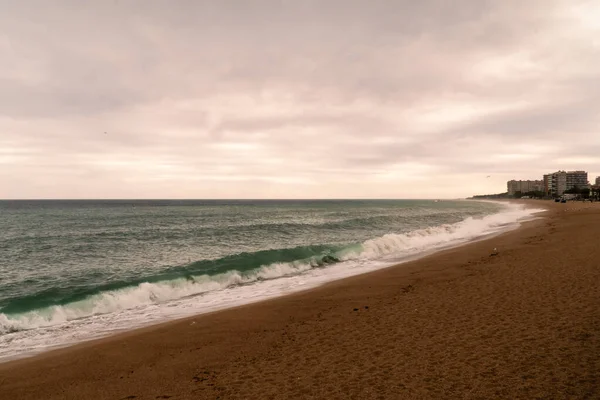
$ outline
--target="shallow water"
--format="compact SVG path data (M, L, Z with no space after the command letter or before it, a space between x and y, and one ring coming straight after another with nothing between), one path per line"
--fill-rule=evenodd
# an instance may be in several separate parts
M0 202L0 360L18 357L152 323L255 301L315 286L325 282L387 266L407 258L513 227L522 219L530 217L534 210L488 202L454 201L380 200L376 201L10 201Z

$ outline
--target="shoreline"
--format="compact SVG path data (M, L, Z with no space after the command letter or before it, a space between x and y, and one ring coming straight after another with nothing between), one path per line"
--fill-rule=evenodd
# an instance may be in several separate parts
M61 350L68 350L72 347L92 343L117 336L144 330L179 321L255 304L313 290L342 280L375 272L382 269L397 268L402 265L422 259L441 252L457 248L477 242L488 240L494 237L505 234L521 227L523 223L536 219L536 214L544 213L548 209L542 209L531 204L517 201L494 201L480 200L486 202L500 204L516 204L528 208L541 209L538 213L529 215L523 219L514 222L498 231L484 233L472 238L463 238L452 240L447 243L440 243L428 249L419 251L413 254L408 254L393 261L380 261L381 266L363 268L337 277L324 275L324 280L318 280L279 294L271 294L244 302L232 305L224 304L214 306L208 311L197 310L197 312L172 318L166 318L127 328L122 328L66 343L50 345L40 350L5 357L0 359L0 365L18 360L38 357L45 354ZM484 217L499 215L507 212L516 211L507 207L494 214L489 214Z
M600 275L597 267L598 251L588 237L599 234L600 206L571 203L557 205L544 203L549 209L542 219L526 222L520 228L484 240L441 251L413 261L332 282L308 290L247 305L168 322L0 364L0 391L10 398L217 398L428 398L433 397L512 398L593 396L597 395L600 361L598 289L593 286ZM498 246L499 255L492 256L489 251Z

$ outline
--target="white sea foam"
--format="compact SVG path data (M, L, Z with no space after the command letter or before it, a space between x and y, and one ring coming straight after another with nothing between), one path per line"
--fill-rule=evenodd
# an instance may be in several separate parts
M369 240L338 255L343 262L315 269L316 263L308 261L265 265L249 273L233 271L213 276L206 275L154 283L142 283L136 286L100 293L80 301L61 306L54 306L17 315L7 315L0 313L0 361L30 354L56 347L170 319L206 312L261 300L319 285L326 282L388 266L402 260L506 230L518 226L519 222L542 210L528 209L510 204L503 212L478 219L470 218L456 224L436 226L403 234L390 234Z
M360 257L374 259L394 254L410 251L428 250L445 244L468 241L481 236L495 233L515 225L519 221L532 215L535 210L527 209L511 204L506 211L477 219L470 217L456 224L449 224L422 229L403 234L390 234L364 242Z

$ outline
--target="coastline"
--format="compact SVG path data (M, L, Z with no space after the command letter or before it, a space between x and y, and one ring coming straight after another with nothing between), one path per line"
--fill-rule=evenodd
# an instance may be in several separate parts
M160 308L155 308L149 313L135 306L136 296L129 293L114 293L117 297L107 297L105 301L110 307L126 302L129 307L125 309L123 314L111 312L100 302L101 311L94 315L82 316L79 309L62 309L52 311L48 322L36 320L36 315L30 316L31 320L26 318L2 321L3 313L0 318L6 329L12 322L17 334L0 337L0 364L22 358L33 357L46 352L182 319L255 303L312 289L339 280L414 261L438 252L496 236L519 227L522 222L536 217L531 212L540 210L516 202L480 201L493 204L499 209L495 212L475 218L469 217L452 224L441 224L411 231L407 234L402 233L379 236L362 243L362 252L371 252L362 259L352 255L324 268L314 268L299 274L282 275L277 271L279 279L268 279L256 281L249 285L233 284L233 288L225 287L220 290L211 290L199 296L185 296L173 302L161 302ZM138 287L142 300L149 291L178 290L170 287ZM64 326L64 314L70 312L80 316ZM236 274L225 279L233 282L242 276ZM51 324L54 316L58 317L58 325ZM86 328L91 319L95 329ZM219 297L225 297L225 301L219 301ZM399 248L404 250L393 255ZM33 334L33 341L27 338ZM244 286L250 290L241 290Z
M555 273L576 260L586 273L586 281L573 274L561 282L569 289L583 288L597 295L598 289L588 287L599 274L592 263L598 252L588 240L577 241L578 253L564 248L582 235L597 234L600 210L596 205L571 203L558 205L543 202L546 218L527 222L520 228L493 237L441 251L395 266L331 282L315 288L260 302L156 325L6 363L0 365L0 391L12 398L177 398L276 398L303 397L330 398L426 398L451 393L463 398L467 392L472 397L530 397L536 393L555 393L572 379L569 368L544 372L530 363L534 361L543 364L550 357L541 355L537 342L554 338L536 335L536 329L547 335L552 331L542 324L523 321L513 303L517 302L531 319L548 314L542 299L553 300L547 296L563 286L551 275L546 283L535 280L546 270L538 264L550 265ZM598 313L588 307L598 302L585 297L582 310L589 313L554 314L572 321L578 314L586 329L575 323L576 349L560 343L564 356L573 355L583 341L590 351L598 348L597 324L588 322ZM574 358L580 364L571 371L586 378L571 390L596 390L599 369L581 368L581 358ZM520 287L534 297L511 292L509 282L517 286L520 277L530 285ZM503 310L503 300L511 297L513 306ZM591 366L600 367L596 358L585 361ZM506 353L503 357L492 350L498 347ZM521 362L525 372L520 373L515 357ZM506 341L496 332L509 332ZM490 250L497 247L500 254L492 256ZM536 300L534 310L526 297Z

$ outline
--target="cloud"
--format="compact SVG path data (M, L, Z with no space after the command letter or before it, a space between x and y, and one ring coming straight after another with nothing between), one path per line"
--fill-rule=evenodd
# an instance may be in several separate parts
M533 178L560 168L589 169L591 174L600 174L595 158L599 144L597 112L600 53L600 27L590 15L600 16L599 9L584 1L483 2L403 1L314 1L296 2L283 0L239 2L148 1L80 2L5 2L0 24L0 98L0 197L105 197L244 198L273 197L453 197L504 190L506 179Z

